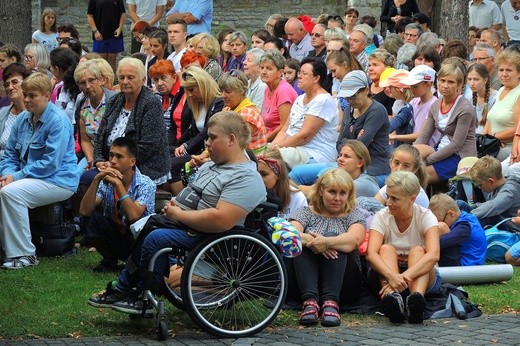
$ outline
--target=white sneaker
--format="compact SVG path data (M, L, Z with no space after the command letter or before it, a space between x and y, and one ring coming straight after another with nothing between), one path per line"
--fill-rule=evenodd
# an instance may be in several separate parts
M37 255L31 255L29 256L23 256L16 258L12 258L8 259L3 263L2 268L7 269L21 269L27 267L34 266L39 264L39 262L36 256Z

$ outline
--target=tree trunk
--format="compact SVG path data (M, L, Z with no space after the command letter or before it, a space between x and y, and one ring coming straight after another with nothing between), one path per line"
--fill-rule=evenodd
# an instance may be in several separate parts
M10 43L16 45L22 53L25 45L31 42L32 28L31 24L32 16L31 0L0 0L0 40L4 43Z
M443 38L447 41L454 40L461 40L466 46L468 43L468 29L469 25L468 4L468 0L442 0L441 5L439 36Z

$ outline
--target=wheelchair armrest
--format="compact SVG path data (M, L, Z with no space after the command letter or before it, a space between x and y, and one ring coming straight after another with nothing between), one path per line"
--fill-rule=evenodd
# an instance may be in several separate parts
M260 204L255 208L258 209L269 211L275 211L279 208L277 204L268 202L264 202Z

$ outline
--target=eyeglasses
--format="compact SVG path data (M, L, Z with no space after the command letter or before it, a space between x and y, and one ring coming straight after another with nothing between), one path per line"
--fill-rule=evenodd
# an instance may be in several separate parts
M345 97L346 100L350 102L349 100L353 100L364 90L366 89L359 89L356 93L351 96Z
M442 222L445 222L447 215L448 217L448 212L447 210L443 218Z
M3 83L4 88L6 88L6 89L11 85L16 86L21 84L22 82L21 80L15 79L11 79L9 82L9 80Z
M96 78L87 78L89 79L79 81L78 84L81 87L85 87L87 84L92 85L98 81L98 79Z
M319 37L317 38L324 36L324 35L317 33L311 33L310 36L315 37Z
M28 55L26 53L23 57L25 58L23 59L28 61L34 59L34 56Z
M416 37L420 36L418 34L406 33L403 35L406 37Z
M298 71L297 75L300 76L301 76L305 77L310 75L314 75L313 73L309 73L301 71Z
M342 23L343 23L343 18L341 16L337 15L333 16L331 15L327 17L327 21L333 20L338 21Z
M183 72L181 76L181 77L183 81L187 81L188 78L194 78L193 75L187 72Z
M56 40L61 44L65 44L71 42L69 43L76 44L78 42L75 38L71 37L57 37Z
M473 62L479 62L484 61L493 57L481 57L479 58L474 58L470 61Z

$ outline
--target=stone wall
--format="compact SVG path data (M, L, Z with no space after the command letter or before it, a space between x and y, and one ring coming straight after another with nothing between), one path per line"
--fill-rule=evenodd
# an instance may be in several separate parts
M290 17L305 14L315 17L322 13L343 15L346 8L352 6L357 8L362 15L371 14L379 18L382 0L324 0L320 1L312 0L280 0L276 1L262 0L214 0L214 7L213 32L217 33L222 27L230 27L249 32L259 28L263 28L266 20L273 13L280 13ZM90 47L92 43L91 33L86 18L86 11L88 0L32 0L33 10L33 31L38 28L41 10L46 7L52 7L57 13L58 24L69 22L74 24L80 32L80 39L85 46ZM125 27L124 33L127 48L129 48L130 20L126 19L128 23Z

